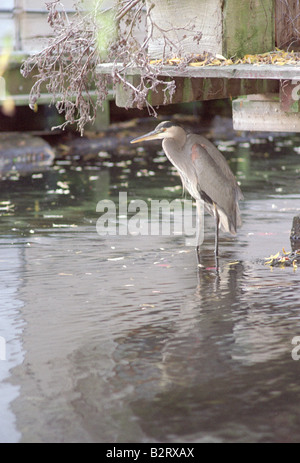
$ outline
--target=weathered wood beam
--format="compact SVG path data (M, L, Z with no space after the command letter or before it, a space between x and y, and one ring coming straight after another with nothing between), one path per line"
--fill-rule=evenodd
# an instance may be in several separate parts
M222 2L223 29L222 34L223 46L223 50L222 54L227 57L234 56L242 57L246 54L253 54L262 53L274 49L275 42L274 19L274 4L273 0L253 0L249 1L233 0L227 0Z
M233 113L233 128L236 130L263 131L270 132L300 132L300 113L286 112L282 110L278 95L254 95L242 98L238 98L234 100L232 105Z
M289 112L299 112L299 102L300 96L298 92L300 91L300 77L292 80L280 80L280 93L279 91L280 98L280 107L282 111Z
M280 93L281 107L283 111L290 111L294 112L299 110L298 105L293 102L292 98L296 91L295 87L300 81L300 66L290 65L277 66L275 65L259 65L237 64L239 65L225 66L188 67L184 70L180 70L176 67L170 66L164 66L159 69L159 78L163 80L174 79L176 84L176 91L172 101L174 103L235 97L241 95L267 93ZM122 90L122 86L119 86L116 97L117 105L121 107L132 107L133 98L131 92ZM149 102L154 105L164 105L164 101L163 88L158 88L156 92L149 93ZM126 70L126 78L137 84L140 76L144 70L137 68L130 68ZM110 74L113 70L113 65L109 63L98 66L98 73ZM281 91L278 87L281 80ZM120 63L119 70L123 69Z
M285 79L292 80L300 76L300 65L283 65L281 66L269 64L256 65L252 64L236 64L238 65L220 66L207 66L199 67L189 66L184 70L180 69L176 66L162 66L158 71L159 76L174 77L218 78L233 79L231 78L244 79L268 79L283 80ZM111 74L115 65L111 63L104 63L98 66L97 71L101 74ZM130 67L126 69L126 75L141 75L144 71L143 69L136 67ZM158 68L153 65L153 74L157 74L157 70ZM124 69L124 67L121 63L116 67L120 70Z
M146 8L148 12L148 33L151 29L151 21L155 24L150 37L148 53L151 58L173 57L177 53L184 56L194 53L208 52L221 54L227 57L234 56L242 57L246 53L259 53L274 49L274 0L253 0L249 1L233 0L169 0L165 1L157 0L146 0ZM194 40L195 33L202 31L199 41Z
M175 78L176 90L171 101L170 99L165 103L182 103L196 101L203 101L217 99L237 97L237 96L244 95L262 93L278 93L279 89L279 85L277 81L271 80L236 79L206 78L202 79L198 78L189 78L180 77ZM156 92L149 92L148 98L148 102L155 106L163 105L165 96L162 83L158 88ZM161 78L164 80L168 80L171 78Z

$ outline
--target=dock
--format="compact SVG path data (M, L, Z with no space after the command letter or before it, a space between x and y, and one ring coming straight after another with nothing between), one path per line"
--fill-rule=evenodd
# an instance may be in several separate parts
M163 28L171 43L176 39L181 42L182 50L186 55L208 51L211 55L216 55L241 57L246 53L257 54L271 52L280 46L285 51L292 45L300 44L297 32L300 28L300 4L291 0L254 0L250 2L211 0L169 0L165 2L154 0L146 0L144 13L151 11L152 19L158 25L148 43L149 62L161 57L166 58L161 35ZM147 94L147 100L154 108L162 105L229 98L232 102L234 128L238 130L257 130L262 127L267 131L300 131L299 105L300 75L300 65L280 64L284 65L264 64L246 64L191 66L150 65L147 70L158 76L162 83L173 81L176 89L172 97L166 92L163 84ZM30 54L40 51L51 36L51 29L47 22L47 8L41 0L1 0L0 13L0 46L3 51L9 33L11 46L9 64L2 76L0 71L0 104L9 96L16 106L27 106L29 94L34 80L24 78L20 73L20 64ZM132 66L120 64L104 63L98 66L99 80L103 74L110 75L117 69L133 87L137 87L145 72L143 68L135 66L133 61ZM117 106L124 108L136 107L130 89L118 84L113 86L109 97L115 99ZM99 112L98 129L109 124L109 104L106 100L104 110ZM44 88L38 102L39 105L47 105L53 101L53 96ZM193 30L187 31L186 24L194 20L196 31L201 31L199 42L195 42ZM74 12L73 0L61 0L70 18ZM166 28L166 24L173 26Z
M185 103L195 101L203 101L227 98L232 99L233 117L233 125L236 130L253 130L295 132L300 131L299 103L300 95L300 65L272 65L239 64L235 65L193 67L189 66L183 71L175 66L164 66L159 69L159 78L163 80L174 80L176 88L171 101L165 102L165 94L161 85L156 92L149 93L148 100L151 105L156 106L173 103ZM120 86L116 90L115 99L118 106L128 108L134 107L132 96ZM143 70L136 67L128 67L126 71L126 78L131 81L133 85L137 85ZM109 74L113 72L114 65L108 63L99 66L99 73ZM116 67L122 72L124 66L120 64ZM152 72L158 72L154 68Z
M0 9L0 53L9 54L9 63L4 73L1 77L0 88L0 100L4 100L7 95L11 98L16 106L28 105L28 96L34 81L33 79L25 79L20 73L20 67L22 62L31 54L37 53L45 46L52 35L52 31L50 26L47 21L48 11L44 2L40 0L1 0ZM73 0L62 0L68 14L74 13ZM41 97L41 104L50 104L52 96L45 92Z
M229 98L232 102L233 125L236 130L287 131L300 132L299 102L300 78L300 61L296 64L243 64L197 65L167 65L174 56L174 50L167 44L176 43L175 64L176 58L183 59L207 53L213 56L220 56L227 62L229 57L240 58L289 50L299 49L300 41L300 4L291 0L254 0L250 2L210 0L196 0L159 2L154 0L146 0L146 8L151 17L151 25L148 19L148 28L154 32L148 39L148 52L149 64L146 69L130 64L102 63L98 68L99 75L121 75L120 84L115 86L115 99L118 106L128 108L135 107L137 99L135 89L140 88L140 83L147 81L147 74L157 77L160 83L153 91L148 91L145 102L155 108L162 105ZM175 89L171 97L166 90L166 83L173 81ZM185 26L192 22L195 28L190 30ZM195 31L200 31L198 35L199 39L195 41ZM158 63L151 66L151 62ZM130 84L124 86L125 81Z

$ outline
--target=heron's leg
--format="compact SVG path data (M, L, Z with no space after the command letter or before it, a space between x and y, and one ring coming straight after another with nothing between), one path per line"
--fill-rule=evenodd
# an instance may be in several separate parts
M216 259L219 255L219 216L220 215L216 214L215 219L215 253Z
M215 226L215 255L216 261L217 263L218 257L219 237L219 225L220 219L219 221L219 216L216 205L214 203L214 208Z
M200 250L200 246L203 242L204 238L204 205L203 201L199 199L200 200L196 200L197 214L197 241L196 250L198 265L201 265L200 258L201 253Z

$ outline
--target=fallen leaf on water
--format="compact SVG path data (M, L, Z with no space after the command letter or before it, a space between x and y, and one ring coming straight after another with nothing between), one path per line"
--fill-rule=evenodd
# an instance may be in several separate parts
M267 258L264 259L270 259L271 260L275 259L279 257L279 252L278 252L274 255L272 255Z
M284 248L282 249L283 255L280 255L280 252L279 252L264 259L266 260L265 265L270 265L271 268L275 267L275 266L280 268L291 267L291 265L295 271L299 265L296 264L300 263L300 260L298 251L291 251L287 252Z

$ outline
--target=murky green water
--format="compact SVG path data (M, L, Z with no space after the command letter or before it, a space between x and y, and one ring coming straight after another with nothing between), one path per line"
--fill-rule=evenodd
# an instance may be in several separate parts
M161 153L159 145L154 150L138 151L134 160L126 157L113 166L107 157L89 166L60 161L49 173L1 183L0 204L0 336L5 340L6 356L0 362L0 442L298 442L300 433L300 363L292 359L293 338L300 335L300 268L268 268L260 259L290 247L289 236L293 216L300 212L300 137L287 137L270 140L252 138L231 144L218 142L241 183L245 198L241 206L244 224L236 238L222 234L220 248L220 272L217 276L213 267L214 224L210 217L205 218L204 269L197 272L194 248L186 245L185 236L99 236L96 230L98 201L109 199L117 201L119 191L127 192L129 200L173 199L182 197L179 179Z

